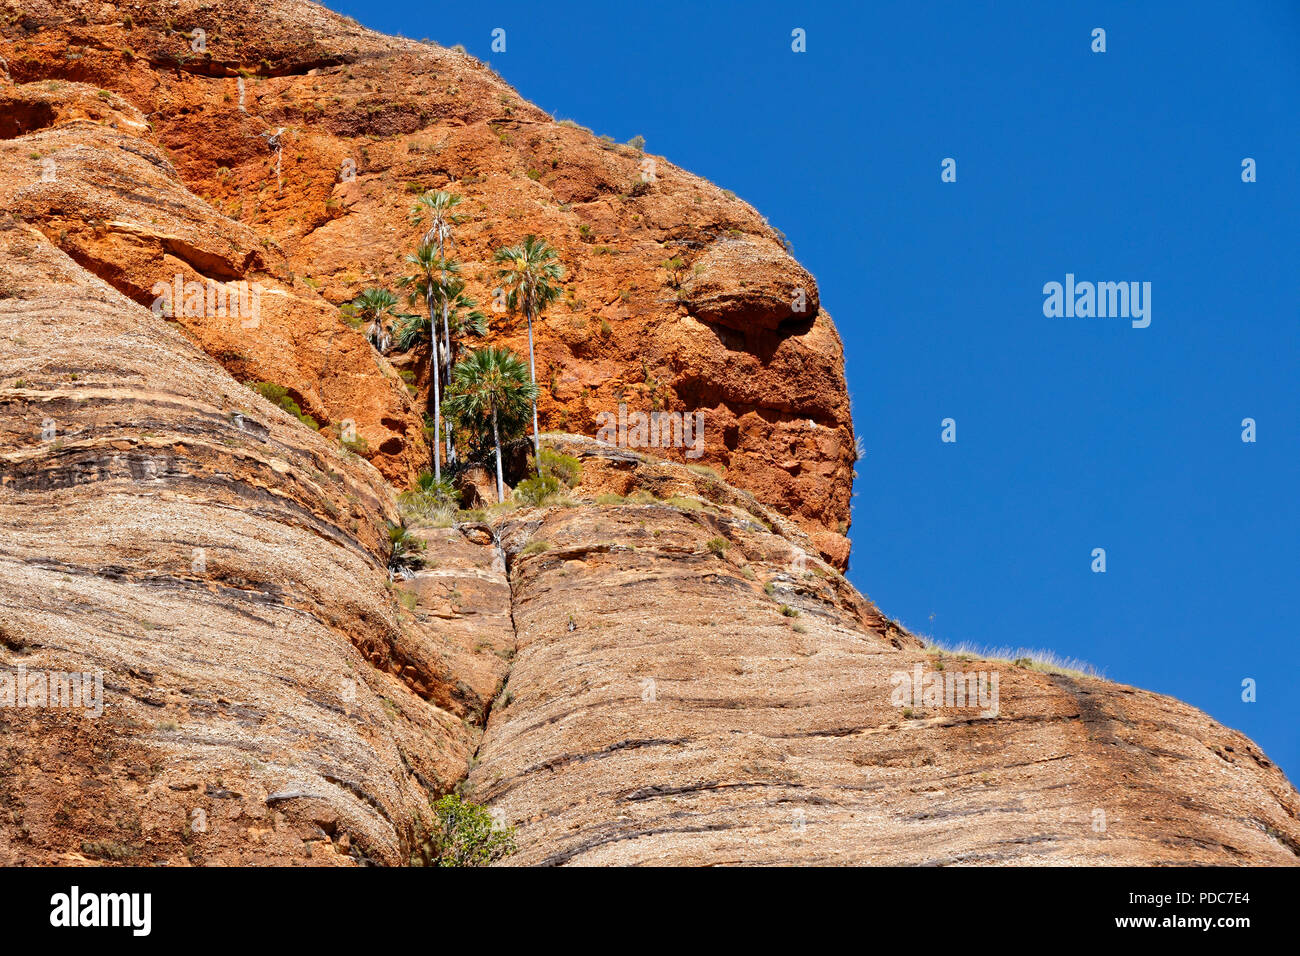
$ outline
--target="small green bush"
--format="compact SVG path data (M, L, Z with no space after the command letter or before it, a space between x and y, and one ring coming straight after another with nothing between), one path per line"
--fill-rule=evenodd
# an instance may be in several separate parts
M781 614L786 617L798 617L800 613L797 609L783 603L780 607Z
M400 571L419 567L423 563L418 553L424 549L423 542L410 534L405 526L389 522L387 526L388 538L391 549L389 564L390 571Z
M699 475L717 480L721 480L721 476L717 470L706 465L694 464L690 464L686 467L692 472Z
M565 455L550 448L542 448L541 453L541 473L549 476L553 476L569 488L574 488L581 482L582 470L581 462L575 457Z
M313 429L318 431L321 425L304 412L288 392L287 387L270 382L252 382L247 385L268 400Z
M81 850L84 855L101 860L117 861L135 858L140 855L140 850L136 847L112 841L82 841Z
M417 834L417 846L412 858L412 864L445 867L475 867L486 866L514 852L516 848L514 827L498 828L487 809L450 793L433 804L436 819L433 831L426 834Z
M559 494L561 487L560 480L551 475L543 475L521 480L514 490L514 499L528 505L541 506Z
M706 542L707 548L716 555L720 557L724 556L731 544L726 539L721 537L715 537Z
M545 540L539 539L534 539L522 549L521 555L526 556L540 553L549 549L549 545Z
M403 516L409 520L431 523L438 526L450 526L460 506L460 495L450 478L435 479L432 473L425 471L418 476L415 487L398 495L398 503Z

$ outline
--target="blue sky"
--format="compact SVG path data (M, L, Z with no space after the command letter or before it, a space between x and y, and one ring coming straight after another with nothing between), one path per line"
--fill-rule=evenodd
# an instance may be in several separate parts
M622 141L641 133L649 150L738 193L787 234L844 337L856 427L866 448L855 491L851 580L889 615L944 642L1041 647L1087 660L1117 680L1181 697L1253 737L1292 777L1300 780L1300 609L1295 586L1300 563L1297 239L1300 216L1300 3L1275 2L880 2L867 5L755 2L680 6L563 2L430 6L414 0L328 0L328 5L380 31L465 45L540 107ZM1042 286L1069 273L1082 280L1151 282L1151 326L1138 330L1123 318L1045 318ZM940 182L943 158L956 159L957 182ZM956 443L940 442L942 419L956 420ZM1243 443L1241 420L1256 419L1259 440ZM491 30L506 29L506 53L491 52ZM1242 183L1243 158L1256 160L1258 182ZM807 52L791 52L793 28L806 30ZM1106 573L1091 571L1093 548L1106 549ZM1241 701L1244 678L1257 681L1257 702ZM1106 29L1106 53L1091 51L1096 27Z

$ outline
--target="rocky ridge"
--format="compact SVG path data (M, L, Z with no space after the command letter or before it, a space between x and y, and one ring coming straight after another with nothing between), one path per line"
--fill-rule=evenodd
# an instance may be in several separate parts
M1084 676L935 654L884 616L840 574L853 445L837 336L815 299L810 319L790 326L782 302L812 283L755 212L665 162L656 188L633 196L641 156L542 115L463 53L374 35L312 4L21 2L1 3L0 262L0 674L101 673L103 716L45 707L0 707L0 864L404 864L416 857L433 798L458 788L517 827L515 864L942 863L1296 863L1300 850L1300 795L1252 742L1174 699ZM425 563L408 578L391 574L387 525L400 519L393 495L424 462L418 395L336 313L358 282L391 278L409 204L408 176L427 186L455 183L481 205L463 238L468 263L525 228L554 237L575 265L575 309L557 308L540 333L544 366L558 369L542 408L552 427L595 434L584 417L632 395L729 421L699 468L557 431L546 442L583 462L582 483L547 508L496 508L444 527L416 527ZM255 280L264 290L259 320L152 309L155 283L175 276L217 291ZM998 674L998 708L895 701L896 682L921 675ZM326 429L315 431L240 383L279 381ZM693 266L674 290L655 263L682 249ZM354 420L369 460L342 448L329 427ZM184 54L202 16L210 57ZM519 348L519 329L498 318L492 338ZM357 179L334 175L356 151ZM277 153L260 134L284 127Z

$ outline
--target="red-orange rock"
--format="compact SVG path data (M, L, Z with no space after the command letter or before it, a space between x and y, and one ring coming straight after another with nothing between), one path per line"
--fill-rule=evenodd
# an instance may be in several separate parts
M0 33L0 49L17 83L75 80L103 87L148 116L153 128L140 152L174 166L182 182L211 205L168 213L158 228L139 210L128 233L106 221L93 242L82 223L96 213L83 202L55 211L32 209L60 247L139 302L148 295L140 280L168 269L263 281L285 296L271 323L256 335L235 335L209 320L183 323L198 343L236 375L285 385L308 413L330 423L353 419L373 461L391 481L408 484L429 453L418 425L427 395L423 377L414 403L324 303L342 304L371 284L393 285L422 230L407 218L416 191L443 187L465 196L453 254L463 262L471 291L482 303L492 298L492 251L534 232L555 245L568 272L565 297L536 326L543 428L595 435L599 412L629 408L705 412L705 464L725 469L732 480L796 519L837 566L845 567L855 445L838 336L819 304L815 281L784 251L778 235L752 207L661 158L598 139L588 130L552 120L470 56L433 45L379 36L321 8L289 0L181 0L166 9L145 2L69 5L51 0L10 2L22 15ZM491 337L521 353L527 350L521 320L495 314ZM795 449L805 467L796 476L773 464L777 448ZM194 228L180 233L172 220L178 212ZM195 27L205 30L202 53L193 49ZM685 461L680 448L656 452ZM180 234L184 245L152 233Z
M0 562L0 672L102 677L101 712L29 701L0 708L0 864L402 864L425 859L434 799L457 789L517 826L515 864L948 863L1296 864L1300 859L1300 795L1254 743L1174 699L1055 669L938 655L886 617L842 577L854 448L839 339L808 277L753 210L666 162L551 120L465 54L373 34L310 3L269 0L138 2L0 0ZM415 192L443 185L466 195L455 251L481 299L492 289L491 250L530 231L553 241L570 271L567 296L537 322L545 442L582 463L581 481L541 507L496 506L472 515L395 501L424 462L422 355L380 357L335 309L368 283L392 283L419 228L406 219ZM597 417L625 405L634 412L702 413L703 444L648 453L595 440ZM901 681L998 677L998 705L895 695ZM281 384L320 431L244 386L249 380ZM259 285L256 323L214 305L245 290ZM525 351L521 323L496 314L491 340ZM495 493L484 468L464 477L481 505ZM507 480L521 477L524 441L507 447ZM353 424L368 463L335 438Z

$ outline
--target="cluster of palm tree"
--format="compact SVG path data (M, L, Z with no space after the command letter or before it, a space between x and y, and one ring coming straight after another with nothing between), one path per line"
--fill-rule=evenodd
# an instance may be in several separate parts
M440 190L423 193L411 209L412 222L428 221L428 227L415 251L404 259L413 270L399 280L399 286L407 289L411 304L423 300L426 315L410 314L404 316L397 331L394 345L403 350L413 347L427 335L430 346L430 396L434 417L434 477L440 479L445 444L446 460L450 463L456 460L454 433L449 421L444 429L442 413L442 395L449 385L456 356L456 342L468 334L483 336L487 331L487 320L473 299L467 295L459 263L447 257L447 247L454 243L454 225L461 221L454 208L462 201L459 195Z
M462 219L454 212L462 197L442 190L423 193L411 209L412 222L428 225L414 253L404 257L411 271L397 281L411 305L423 305L423 312L398 312L398 297L384 288L365 289L348 307L349 312L364 323L367 337L380 353L392 348L403 352L429 341L430 402L433 411L433 480L441 482L444 459L449 465L457 462L456 431L484 452L489 433L495 450L498 500L504 499L501 443L526 429L526 414L531 407L534 461L541 463L533 324L560 295L564 271L555 250L545 241L529 234L519 244L495 250L496 274L506 306L527 319L530 364L526 367L509 349L480 348L461 358L458 344L471 335L481 337L487 335L487 318L467 293L459 263L447 256L448 247L454 244L454 226Z

